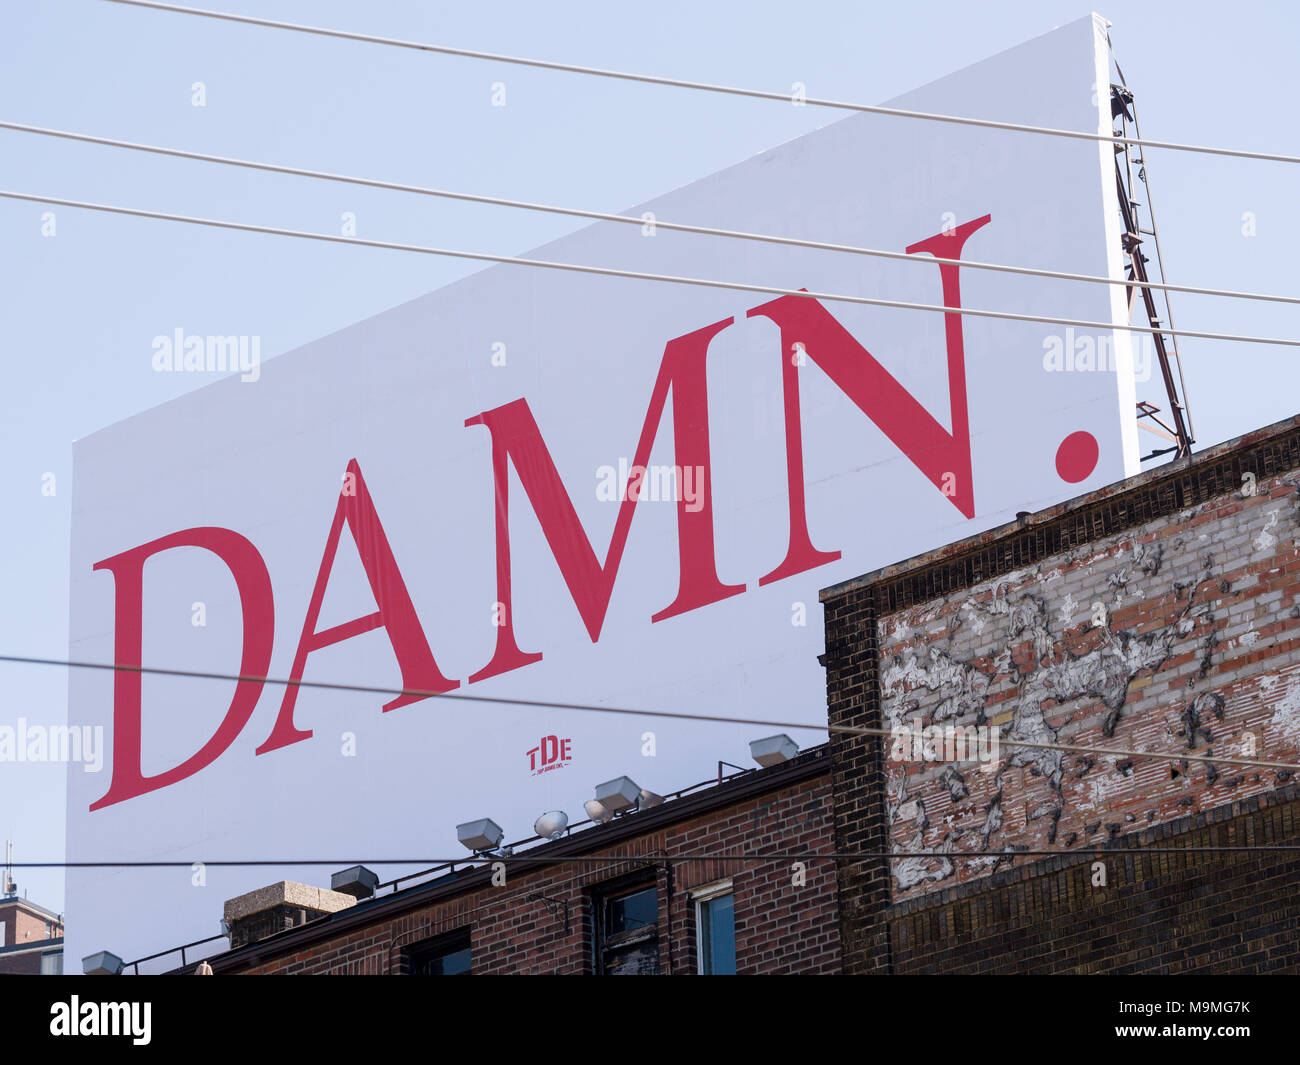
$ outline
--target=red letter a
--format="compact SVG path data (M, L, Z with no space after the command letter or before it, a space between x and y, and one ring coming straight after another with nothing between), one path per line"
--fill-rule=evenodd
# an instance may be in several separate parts
M446 679L437 667L355 458L349 464L306 617L279 715L270 736L255 752L260 755L311 737L312 731L297 729L292 717L307 656L314 651L381 627L385 629L402 673L402 689L416 694L401 695L382 706L385 712L417 701L430 695L458 688L458 682ZM317 633L316 627L345 519L354 540L378 609L373 613Z

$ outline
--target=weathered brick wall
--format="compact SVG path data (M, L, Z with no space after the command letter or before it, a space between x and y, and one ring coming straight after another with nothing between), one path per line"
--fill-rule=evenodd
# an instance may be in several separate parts
M1300 753L1300 530L1296 476L1289 474L1258 482L1253 496L1235 493L1165 517L1130 533L1110 536L943 598L878 618L884 727L941 724L997 726L1002 739L1143 750L1179 751L1295 762ZM989 767L912 760L910 749L887 762L888 815L893 849L941 855L893 862L895 900L985 875L1005 863L989 853L1098 844L1128 832L1274 789L1291 778L1290 772L1003 747Z
M823 591L830 726L997 726L1005 738L1053 744L1184 752L1219 759L1210 764L1002 747L990 770L917 758L908 744L832 732L837 851L869 852L862 860L839 862L844 971L1259 971L1299 966L1300 915L1292 904L1296 855L1283 852L1123 856L1115 849L1300 842L1291 772L1222 762L1234 755L1295 764L1300 752L1300 417L966 541ZM1096 885L1093 863L1101 859L1108 884Z
M1208 814L1197 814L1127 837L1124 845L1178 852L1129 855L1075 854L1043 860L897 905L890 912L894 971L901 973L1300 973L1300 894L1294 889L1300 872L1300 852L1195 852L1194 847L1231 847L1251 843L1300 845L1300 805L1295 784L1278 793L1245 800ZM1106 884L1100 886L1094 863L1102 861Z
M488 887L366 926L290 954L270 958L245 971L253 973L310 973L381 974L404 971L404 946L471 926L472 972L484 974L578 974L591 971L592 939L589 889L645 866L633 858L616 862L566 863L529 870L523 863L509 864L506 887ZM689 975L697 970L694 914L685 892L730 877L734 891L738 971L745 973L832 973L840 969L839 920L835 897L835 870L832 861L807 862L806 886L793 886L790 862L746 863L715 860L674 862L671 914L668 907L667 872L663 867L653 873L659 889L659 972ZM830 780L824 775L620 843L590 856L689 855L724 850L830 854L832 847ZM570 932L565 935L562 911L527 898L535 892L569 902Z

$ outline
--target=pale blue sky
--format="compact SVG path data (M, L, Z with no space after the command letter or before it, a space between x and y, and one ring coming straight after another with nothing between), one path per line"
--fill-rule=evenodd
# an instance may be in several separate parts
M10 0L0 36L0 116L11 120L235 156L604 210L624 209L841 117L837 112L529 70L216 22L86 0ZM152 373L152 339L182 326L187 333L259 335L264 358L278 354L480 268L475 264L56 209L56 236L42 237L40 206L0 200L0 314L6 341L0 397L0 483L7 506L0 532L0 653L66 657L71 441L212 380L208 375ZM997 3L699 3L444 4L411 0L226 0L225 10L499 52L788 92L798 80L812 96L882 101L1088 13L1087 7L1050 0ZM342 212L355 212L360 236L514 254L578 228L574 220L220 168L0 131L0 188L336 233ZM1298 153L1300 14L1279 4L1128 4L1104 11L1149 138ZM1294 294L1298 167L1152 151L1150 167L1171 281ZM1192 341L1182 345L1200 447L1297 412L1297 351ZM0 764L0 830L26 861L64 857L63 767ZM66 677L57 669L2 665L1 722L61 723L66 709ZM1293 308L1183 297L1174 306L1183 328L1295 336ZM62 908L62 872L22 870L17 878L35 901ZM223 442L198 434L166 445L204 451ZM507 107L491 106L491 85L505 82ZM206 107L191 106L192 83L205 83ZM1255 214L1256 236L1242 235L1242 213ZM41 494L45 473L55 474L55 495Z

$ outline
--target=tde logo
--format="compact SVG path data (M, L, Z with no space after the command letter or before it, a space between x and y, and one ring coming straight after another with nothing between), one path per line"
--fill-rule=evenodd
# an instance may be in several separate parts
M572 760L571 747L571 738L560 739L553 735L542 737L538 745L527 752L531 773L534 775L562 768Z

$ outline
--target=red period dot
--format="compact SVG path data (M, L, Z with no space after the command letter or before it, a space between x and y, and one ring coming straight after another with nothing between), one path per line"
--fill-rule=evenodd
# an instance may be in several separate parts
M1087 478L1095 470L1099 457L1099 446L1097 440L1087 431L1077 431L1066 437L1059 446L1056 455L1056 468L1060 478L1069 483L1077 483Z

